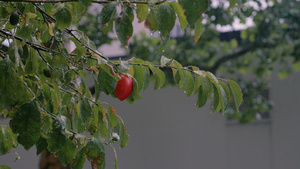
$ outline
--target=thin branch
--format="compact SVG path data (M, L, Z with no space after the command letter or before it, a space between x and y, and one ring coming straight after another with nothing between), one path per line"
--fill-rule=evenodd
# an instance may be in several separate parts
M234 52L227 54L218 59L212 67L203 67L203 70L206 70L212 72L214 74L215 74L218 68L224 63L230 60L235 59L236 59L243 56L249 52L250 52L258 48L268 48L276 46L276 44L268 43L255 43L253 44L252 44L243 48L239 48L239 49L234 51ZM198 64L197 66L199 67Z
M209 68L212 73L215 73L216 71L223 63L228 61L239 57L242 56L247 53L253 50L255 47L254 45L250 45L244 48L242 48L232 53L226 55L217 60L215 64L210 68Z
M24 2L41 3L62 3L73 2L77 2L80 0L3 0L1 1L8 2ZM149 2L139 1L122 1L122 3L137 4L150 4ZM112 2L113 1L94 1L96 0L92 1L92 3L100 4L104 4ZM161 1L153 3L156 5L161 4L167 1L168 0L163 0Z
M86 48L90 50L99 56L103 59L107 61L109 60L109 59L105 57L100 53L98 51L94 50L88 46L84 44L80 41L81 40L77 38L76 35L75 36L72 32L72 30L66 29L66 32L73 37Z

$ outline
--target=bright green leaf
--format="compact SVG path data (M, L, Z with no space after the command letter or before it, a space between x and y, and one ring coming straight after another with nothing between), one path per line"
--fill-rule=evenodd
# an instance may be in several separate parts
M155 77L155 84L154 89L158 89L162 87L165 83L165 75L163 71L158 68L157 68L154 75Z
M139 21L138 22L140 23L144 21L147 17L148 13L148 5L144 4L137 4L137 10L136 8L137 17Z
M0 165L0 169L11 169L9 166L5 165Z
M184 10L181 5L177 2L170 2L170 5L174 10L177 15L178 19L179 20L181 29L185 29L186 28L188 24L186 18L186 16L184 14Z

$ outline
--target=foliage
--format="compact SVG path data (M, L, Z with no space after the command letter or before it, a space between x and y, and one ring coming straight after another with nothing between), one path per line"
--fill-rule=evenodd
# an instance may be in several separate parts
M103 1L84 1L59 3L55 0L44 3L32 3L32 0L22 1L17 1L0 2L1 30L0 28L1 41L9 40L8 50L0 49L0 110L2 116L11 118L10 126L1 125L0 138L0 155L10 152L12 147L16 147L19 143L27 150L35 145L37 149L37 155L46 149L57 156L63 165L71 164L73 168L82 168L86 158L90 161L92 168L105 168L105 151L104 146L112 147L112 143L119 142L121 148L126 147L129 137L123 121L114 108L108 103L98 101L101 92L114 97L114 90L120 78L119 74L125 74L133 80L132 92L126 101L133 104L135 100L141 99L139 93L149 87L150 78L154 79L154 89L158 89L165 85L166 77L162 69L168 69L173 73L167 77L172 77L180 88L189 96L193 94L198 95L197 106L201 107L205 105L208 99L213 95L213 111L220 111L224 113L231 101L235 102L237 112L242 100L241 88L233 81L215 77L211 72L202 70L195 66L185 66L173 59L162 56L157 64L136 58L114 61L110 60L97 51L95 43L82 31L70 29L71 25L77 23L91 3L102 3L104 6L97 19L103 35L107 33L115 26L115 31L120 41L125 47L132 35L134 9L137 9L137 16L141 21L145 19L145 26L154 31L160 31L163 37L167 40L178 16L182 28L196 23L196 27L202 19L202 13L208 8L208 0L183 0L176 2L159 1L155 2ZM87 76L93 77L95 84L94 97L85 83ZM66 40L74 43L76 47L73 51L67 47ZM196 4L195 9L189 11L189 5ZM91 139L82 133L90 132ZM121 11L117 11L117 7L121 7ZM196 41L201 36L196 36Z
M129 57L137 57L145 60L150 59L155 63L159 63L161 55L178 61L184 66L192 65L224 77L236 78L242 89L244 94L244 100L247 100L240 113L233 112L234 105L229 105L226 115L233 117L243 123L254 121L256 112L268 112L272 107L271 101L265 98L262 93L270 88L268 82L272 74L277 74L280 79L287 77L292 71L299 71L300 60L299 37L300 3L296 1L261 1L253 0L251 1L238 1L238 4L234 7L226 1L219 1L217 5L210 4L210 8L203 16L204 23L200 26L195 25L195 29L184 29L183 36L175 37L169 40L163 51L159 49L163 46L158 37L149 37L145 34L141 34L141 38L133 37L133 42L128 53ZM253 20L254 25L238 31L223 32L219 32L219 27L223 26L227 28L233 26L233 20L239 19L241 23L245 23L248 19ZM197 28L202 30L201 38L194 44L197 33ZM167 78L167 84L175 85L173 78ZM165 70L168 75L171 71Z

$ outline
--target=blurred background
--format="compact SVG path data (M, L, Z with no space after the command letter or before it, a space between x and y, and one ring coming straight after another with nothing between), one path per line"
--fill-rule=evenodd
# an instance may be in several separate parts
M235 80L241 86L244 96L244 102L239 113L233 108L227 110L223 115L217 112L211 113L211 103L200 109L195 106L197 98L193 95L189 98L178 88L172 78L167 78L166 87L155 91L152 86L141 94L143 98L132 105L107 96L103 93L99 99L113 105L118 113L123 119L130 135L129 144L125 149L117 150L119 167L126 169L180 169L184 168L223 169L300 169L300 149L298 145L300 141L300 103L300 75L300 4L300 0L236 0L236 6L230 6L232 0L212 0L209 9L203 16L202 36L198 42L194 44L194 27L181 30L178 22L167 39L161 38L159 33L152 33L144 27L144 23L139 23L135 18L134 35L128 48L122 48L113 31L104 35L99 28L97 18L103 5L92 5L76 27L86 33L104 55L113 59L128 59L135 57L159 63L161 55L177 60L185 66L192 65L213 73L222 78ZM36 149L25 151L21 145L13 152L0 158L0 164L5 164L15 168L33 169L38 168L40 158L35 155ZM106 146L107 160L106 165L108 169L114 168L113 161L113 150ZM1 124L8 124L9 119L0 119ZM85 168L90 168L90 164L86 161ZM92 80L89 87L93 91L93 84ZM22 158L15 161L17 155ZM75 44L69 43L70 49ZM165 70L166 75L172 72Z

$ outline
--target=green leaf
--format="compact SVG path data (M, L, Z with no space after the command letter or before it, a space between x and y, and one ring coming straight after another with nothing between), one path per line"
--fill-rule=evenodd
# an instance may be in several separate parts
M240 106L243 101L243 96L242 91L237 83L231 80L227 81L229 82L229 85L232 93L234 97L236 108L238 110Z
M77 154L75 157L74 161L72 165L72 169L82 169L86 161L86 157L87 158L84 152L84 148L82 148Z
M137 10L136 8L137 17L139 21L138 22L140 23L144 21L147 17L148 13L148 5L146 4L137 4Z
M92 115L92 109L90 105L88 100L86 98L82 98L81 100L80 107L80 116L82 120L82 121L85 125L91 117Z
M99 108L100 107L96 106L92 108L92 110L93 112L91 117L88 123L88 125L87 129L91 134L92 135L97 131L98 127L98 119L99 121L98 114L99 116L98 112Z
M78 150L74 147L76 147L76 143L75 145L74 141L68 140L67 141L63 148L61 149L56 153L60 162L65 166L69 164L76 155Z
M46 139L45 139L41 136L38 140L35 145L36 145L36 149L37 149L36 155L38 155L46 149L48 145Z
M37 141L38 140L40 136L41 120L41 114L40 110L38 106L35 102L29 102L25 104L18 110L10 123L12 129L14 133L18 133L18 142L23 145L26 150L30 149Z
M231 99L230 96L230 90L228 86L221 81L219 79L219 84L221 85L225 92L226 96L227 103L225 109L225 111L228 107Z
M207 77L199 76L201 80L201 85L198 92L198 97L197 104L196 104L199 108L205 105L212 89L212 85L210 81Z
M80 111L81 113L80 108L81 102L79 102L78 104L77 102L76 109L77 110L72 113L72 128L75 132L80 133L84 132L85 131L85 127L82 121L82 119L80 115Z
M94 77L95 76L93 76L95 91L95 101L97 101L99 99L100 95L100 88L97 81Z
M197 43L200 38L202 34L202 30L203 26L202 21L203 17L201 17L196 23L195 28L194 43Z
M25 23L23 24L22 25L20 29L17 29L17 31L16 35L26 41L30 41L31 39L31 37L33 33L33 29L31 23L30 25L26 25Z
M130 95L126 100L127 102L131 104L134 103L135 100L137 100L141 99L141 96L139 94L138 87L138 83L136 79L134 78L132 78L133 84L133 86L132 91Z
M186 70L183 70L183 71L185 75L186 80L186 84L184 88L184 90L186 93L188 97L193 93L194 89L194 80L190 71Z
M198 19L202 16L202 13L206 11L209 5L209 0L179 0L179 2L185 11L185 14L187 18L188 23L191 25L195 24Z
M195 76L194 87L194 93L192 94L196 94L200 91L198 91L201 85L201 78L199 76Z
M98 165L97 169L101 164L102 163L103 163L105 156L105 151L103 145L98 139L94 138L92 138L87 144L85 148L84 147L84 151L90 161L93 160L94 160L98 163L101 163Z
M182 65L176 61L173 61L172 64L176 67L178 68L176 69L177 68L172 68L173 74L173 78L174 76L175 81L179 86L181 89L185 89L184 88L186 84L186 78L184 73L182 69Z
M125 9L126 15L127 13L129 20L130 18L130 20L132 23L134 19L134 15L133 10L130 4L126 3L124 3L122 7Z
M143 85L145 76L145 68L142 66L135 65L133 66L134 72L134 78L136 79L138 86L138 93L143 89Z
M109 105L108 107L109 117L111 128L115 128L115 126L116 126L118 122L117 115L115 109L111 106Z
M66 66L67 66L68 61L61 55L55 55L52 60L53 60L53 64L52 65L53 67L62 68Z
M73 41L76 46L76 47L75 51L74 51L77 56L75 56L80 58L83 54L84 56L85 50L86 50L83 46L78 40L73 37L68 38Z
M35 75L37 71L39 66L38 59L37 55L36 50L35 50L31 48L27 49L29 50L29 54L26 61L25 69L25 73L28 74Z
M184 14L184 10L181 5L177 2L171 2L169 3L170 5L174 10L177 15L178 19L180 23L181 29L185 29L187 27L188 23L186 19L186 16Z
M67 28L71 25L72 17L72 16L69 10L67 9L69 8L62 8L62 9L58 11L55 15L56 21L56 25L58 29L63 29Z
M213 101L212 112L218 111L222 108L219 106L220 102L220 98L219 100L220 95L219 97L219 92L215 85L213 85L214 93L214 97Z
M126 129L122 120L121 118L120 121L120 125L119 123L120 129L120 148L123 148L127 146L129 138L129 136L126 131Z
M167 36L173 28L175 24L176 16L174 11L171 7L166 4L163 4L158 8L157 17L158 30L161 32L162 36Z
M0 165L0 169L11 169L9 166L5 165Z
M87 7L88 6L92 3L92 0L78 0L80 3Z
M158 68L157 68L154 75L155 77L155 84L154 88L155 90L161 88L165 83L165 75L163 71Z
M225 108L227 104L227 97L225 92L223 88L219 83L219 82L215 76L211 73L210 72L206 72L206 74L207 76L214 85L215 87L214 94L215 98L214 96L214 102L216 101L213 106L213 110L218 110L216 111L222 110L223 113L225 110ZM218 105L214 105L216 104L218 103Z
M66 4L72 16L72 22L77 23L80 19L84 13L86 8L85 7L85 6L80 3L76 2L74 2ZM84 1L87 2L89 1Z
M149 29L150 31L154 31L158 30L158 25L156 15L157 17L157 12L153 10L151 10L147 16L147 17L144 23L145 27Z
M52 125L53 125L53 128L48 136L47 141L47 145L48 143L47 149L50 151L48 152L54 153L58 151L64 147L68 139L67 139L65 131L62 127L62 126L59 125L58 121L54 121Z
M16 41L14 41L11 43L10 44L8 48L8 52L10 60L17 66L19 66L20 55L18 51L18 47ZM20 49L22 49L21 47Z
M116 13L116 10L117 2L111 2L109 3L103 7L103 8L100 13L98 17L99 24L102 25L106 24L113 18Z
M109 135L109 127L108 122L106 116L106 109L102 106L101 106L99 111L98 112L98 129L94 136L98 138L100 141L104 142Z
M148 67L146 68L145 69L144 79L143 86L143 90L147 89L149 85L150 81L150 72Z
M206 104L208 97L206 93L205 92L204 88L201 86L198 91L198 94L196 106L200 108L201 107L202 107Z
M5 155L3 154L9 153L12 147L17 147L17 135L13 133L10 127L8 126L4 126L0 125L0 155Z
M128 41L131 37L133 33L133 28L132 23L127 14L126 14L122 12L118 18L116 19L115 24L115 30L118 38L123 46L128 46Z
M99 86L102 91L108 95L109 94L113 93L119 79L119 77L115 74L110 66L105 64L102 64L101 66L100 64L98 78Z

